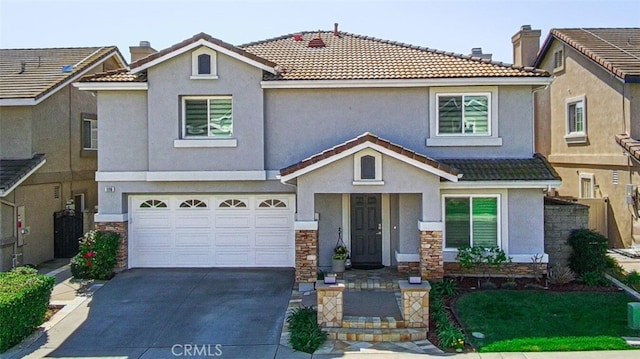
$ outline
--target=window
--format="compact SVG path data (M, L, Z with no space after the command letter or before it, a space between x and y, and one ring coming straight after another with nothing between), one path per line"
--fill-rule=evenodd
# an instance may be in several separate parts
M268 199L261 202L258 207L261 208L285 208L287 207L286 203L280 200L276 199Z
M382 154L372 149L364 149L354 155L354 185L383 185L382 176Z
M466 86L464 87L430 87L429 92L429 135L426 141L426 146L430 147L463 146L502 146L502 141L498 129L498 86Z
M208 79L217 79L217 68L216 52L208 47L202 46L192 52L192 72L191 79L197 80Z
M97 117L95 114L81 113L82 123L82 144L83 154L87 154L88 151L96 151L98 148L98 128Z
M217 96L215 97L185 97L183 100L183 117L184 121L183 130L184 137L189 138L212 138L229 137L233 134L232 96Z
M168 208L166 202L159 200L152 199L150 200L144 201L144 202L140 204L139 208Z
M229 199L220 203L219 208L247 208L247 204L243 201L238 199Z
M187 200L181 203L179 207L180 208L207 208L207 204L204 202L200 200L196 199L190 199L192 200Z
M500 245L499 236L499 215L498 211L499 201L499 196L488 196L448 196L444 198L445 224L445 248L456 248L464 246L479 246L488 247Z
M74 195L74 210L79 213L84 212L85 210L85 197L84 193L82 193Z
M490 94L458 95L441 95L437 95L438 101L438 135L488 135L490 132L490 120L489 116L490 110Z
M579 194L580 198L588 199L590 198L594 198L594 175L590 173L579 173Z
M566 101L566 133L565 140L569 143L585 143L587 140L587 130L586 105L585 96L572 98Z

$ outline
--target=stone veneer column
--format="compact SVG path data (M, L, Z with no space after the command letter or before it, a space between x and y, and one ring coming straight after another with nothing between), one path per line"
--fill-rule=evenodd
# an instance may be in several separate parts
M316 282L317 298L317 309L318 313L317 317L318 325L322 328L341 327L343 318L343 292L345 288L345 284L344 281L339 281L335 284L325 284L324 281L319 280Z
M420 284L409 284L407 280L399 280L399 285L402 295L402 314L405 322L405 326L411 328L429 328L429 294L431 287L429 283L425 281Z
M95 222L95 229L99 231L106 232L110 232L115 233L120 235L120 239L118 248L116 254L117 262L115 267L114 272L118 273L128 269L128 222Z
M317 277L318 263L317 255L318 251L317 236L317 230L295 230L295 279L297 283L314 283Z
M420 270L422 279L437 280L443 279L444 275L443 250L442 245L442 231L421 231L420 240Z

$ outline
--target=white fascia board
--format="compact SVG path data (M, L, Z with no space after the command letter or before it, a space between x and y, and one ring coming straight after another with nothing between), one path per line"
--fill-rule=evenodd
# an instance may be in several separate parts
M266 175L265 171L154 171L150 172L142 171L137 172L96 172L95 180L99 182L144 182L175 181L259 181L266 180Z
M551 83L551 79L547 77L483 77L485 78L433 79L396 79L374 80L287 80L261 81L261 87L266 89L289 88L296 88L300 89L311 88L372 88L405 87L455 86L472 86L505 85L529 85L544 86Z
M9 194L22 183L40 168L46 163L46 159L42 159L44 160L41 162L32 169L19 180L12 186L6 190L2 191L0 191L0 197L4 197Z
M192 43L154 60L144 64L131 70L134 74L156 65L174 57L201 46L205 46L212 49L217 52L219 52L236 59L276 75L276 69L268 66L220 46L217 45L203 39L201 39L196 42Z
M117 56L117 51L83 70L56 87L54 90L50 91L42 97L36 99L32 98L16 99L0 99L0 106L31 106L36 105L40 103L61 89L74 82L85 75L89 71L100 65L105 61L115 56L116 58L121 59L121 57Z
M281 182L285 183L292 179L315 170L365 149L369 148L406 163L446 179L453 182L457 182L459 177L443 171L424 163L412 159L402 155L376 144L370 142L366 142L355 146L334 156L322 160L293 173L280 178Z
M460 181L456 183L448 182L444 182L440 184L440 189L462 189L471 188L475 189L490 188L538 188L545 189L550 186L556 188L561 185L561 181L553 180L555 181Z
M127 213L117 214L108 214L96 213L94 216L94 222L127 222L128 220L128 215Z
M99 91L110 90L114 91L119 90L119 91L138 90L148 90L148 83L144 82L129 82L131 83L123 82L89 82L85 83L77 82L72 85L80 90L89 91Z

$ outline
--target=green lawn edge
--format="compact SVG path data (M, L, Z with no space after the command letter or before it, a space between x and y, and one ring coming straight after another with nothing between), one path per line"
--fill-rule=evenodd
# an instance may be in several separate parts
M588 351L611 350L627 350L640 349L640 347L635 347L628 345L621 337L599 336L594 337L555 337L547 338L543 337L531 338L522 338L499 341L490 344L479 349L479 352L537 352L560 351Z

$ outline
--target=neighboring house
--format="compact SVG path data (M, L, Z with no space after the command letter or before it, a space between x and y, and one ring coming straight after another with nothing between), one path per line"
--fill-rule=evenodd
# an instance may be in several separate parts
M640 184L638 174L640 157L629 155L620 145L630 149L640 144L632 139L640 138L640 28L581 28L577 29L552 29L532 64L551 73L554 79L548 89L536 92L536 149L545 155L563 179L562 186L557 190L557 195L574 197L582 202L591 204L592 227L599 228L598 222L603 223L601 231L610 238L610 245L617 247L629 247L640 242L640 225L637 208L630 204L631 194L636 198L635 191L627 191L627 184Z
M84 75L127 66L116 47L105 47L22 49L0 49L0 270L10 270L15 257L18 264L38 264L54 257L54 212L62 210L69 206L81 211L93 212L97 202L97 187L94 179L97 166L97 124L96 97L91 93L77 90L71 84Z
M125 241L119 252L120 267L295 267L297 283L314 283L318 270L329 270L340 227L355 267L398 266L399 270L420 270L425 278L438 278L457 271L456 248L465 245L499 246L513 257L517 270L529 271L533 254L543 255L543 191L560 183L560 179L542 156L534 154L532 90L550 84L547 72L336 31L298 33L236 47L203 33L132 63L130 69L88 76L76 84L80 89L97 92L99 124L99 213L94 217L98 228L120 232Z

